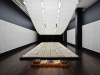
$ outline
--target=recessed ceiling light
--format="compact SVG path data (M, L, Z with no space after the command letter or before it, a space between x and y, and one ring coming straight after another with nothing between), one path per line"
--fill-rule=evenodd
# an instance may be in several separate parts
M41 11L44 13L44 10Z
M58 21L58 18L57 19Z
M41 2L42 7L43 9L43 2Z
M59 15L56 16L59 17Z
M45 17L44 20L45 22Z
M24 5L26 5L25 1L24 3L23 1Z
M60 13L60 9L58 9L58 13Z
M61 2L59 2L59 7L58 8L62 7L61 6Z

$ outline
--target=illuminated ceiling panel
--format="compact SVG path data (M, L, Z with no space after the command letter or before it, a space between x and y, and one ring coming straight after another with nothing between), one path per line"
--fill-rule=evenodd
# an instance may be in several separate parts
M26 6L29 13L31 19L38 33L42 35L46 34L44 22L43 17L42 9L41 0L25 0Z
M26 6L31 18L34 25L36 29L39 34L44 35L44 34L47 35L51 35L62 34L66 28L69 22L70 21L75 9L78 2L78 0L25 0L25 2Z
M57 26L56 33L54 34L62 34L64 32L68 25L75 10L77 3L78 5L78 0L61 0L61 6L59 16L59 18Z
M54 33L56 26L57 15L58 7L59 0L43 0L44 6L44 12L45 20L46 24L45 22L46 26L47 34L54 34Z

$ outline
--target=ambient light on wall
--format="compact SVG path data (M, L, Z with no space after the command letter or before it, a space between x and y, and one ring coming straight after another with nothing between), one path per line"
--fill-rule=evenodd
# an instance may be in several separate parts
M78 4L78 0L26 0L24 1L28 11L30 15L30 17L37 31L40 35L57 35L62 34L65 30L69 22L70 21L75 9L77 4Z

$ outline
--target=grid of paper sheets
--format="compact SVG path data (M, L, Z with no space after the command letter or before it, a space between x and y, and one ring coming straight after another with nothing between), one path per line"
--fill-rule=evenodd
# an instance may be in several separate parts
M22 56L25 57L78 57L78 55L77 55L61 44L62 43L56 42L43 42L41 43L34 48L30 51L28 52L24 55Z

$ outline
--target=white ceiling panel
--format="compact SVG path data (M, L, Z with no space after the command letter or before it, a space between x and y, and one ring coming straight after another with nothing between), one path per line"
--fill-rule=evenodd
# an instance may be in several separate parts
M70 21L76 7L78 3L78 0L61 0L61 6L60 11L59 18L57 26L56 33L54 34L62 34L64 32L68 25Z
M58 10L58 6L59 0L43 0L44 6L44 12L45 20L46 24L45 22L46 26L47 34L49 35L54 34L54 33L56 26L57 14Z
M30 17L38 33L42 35L46 34L45 29L44 21L43 17L42 8L41 1L43 0L25 0L26 6L28 11L30 15Z
M47 35L55 35L62 34L66 28L72 16L78 2L78 0L25 0L26 6L27 8L33 23L38 33L42 35L46 34Z

